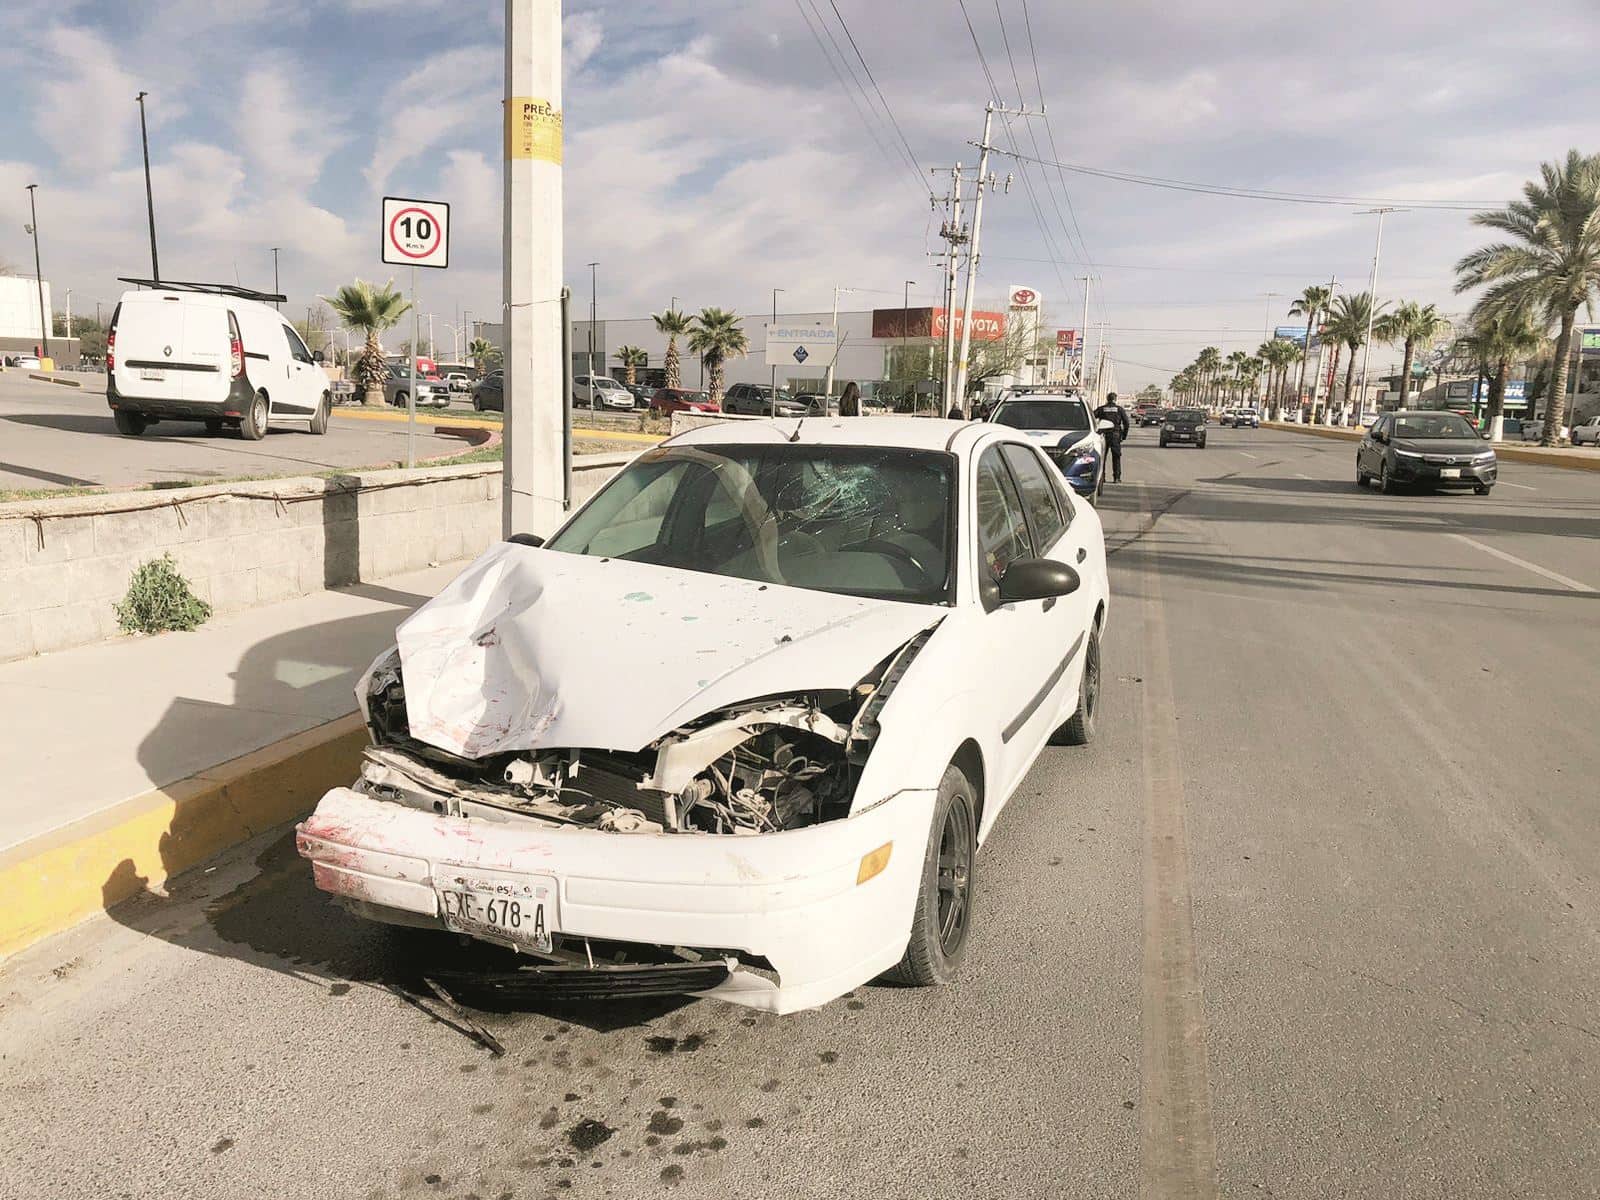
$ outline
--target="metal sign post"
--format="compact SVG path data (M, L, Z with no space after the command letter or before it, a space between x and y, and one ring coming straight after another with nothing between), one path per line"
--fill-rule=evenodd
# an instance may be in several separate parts
M413 317L413 336L410 340L406 467L415 466L415 415L418 378L417 359L420 325L416 267L447 268L449 248L449 203L399 197L383 197L382 209L381 260L389 265L408 265L412 268L410 294Z

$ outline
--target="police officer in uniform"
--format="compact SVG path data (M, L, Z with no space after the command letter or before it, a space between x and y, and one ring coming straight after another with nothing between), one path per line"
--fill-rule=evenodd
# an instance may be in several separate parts
M1114 427L1103 432L1112 467L1112 482L1121 482L1121 443L1130 431L1130 421L1126 412L1117 402L1117 393L1111 392L1104 403L1093 411L1097 426L1100 421L1110 421Z

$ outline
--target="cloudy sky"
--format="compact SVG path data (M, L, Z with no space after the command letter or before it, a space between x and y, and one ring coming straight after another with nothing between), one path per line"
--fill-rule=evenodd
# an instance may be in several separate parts
M271 245L281 245L282 287L297 307L354 276L387 278L376 254L379 199L386 192L453 202L452 269L429 274L422 307L444 322L499 314L501 3L491 0L5 0L0 7L0 261L31 271L24 185L38 182L45 271L59 303L70 286L77 311L116 300L116 276L148 272L136 92L147 90L163 274L271 286ZM958 0L572 0L565 13L566 275L586 302L588 261L599 260L601 315L634 317L679 301L762 313L777 286L788 310L827 308L835 284L860 289L847 306L895 306L910 279L914 304L935 299L938 216L928 206L928 168L973 161L990 86ZM1598 151L1600 8L1591 0L1351 0L1312 6L1250 0L964 0L1000 101L1048 106L1048 120L1017 119L995 139L1028 155L1125 173L1300 194L1438 202L1498 203L1569 145ZM1330 276L1365 287L1375 221L1349 206L1279 203L1166 190L996 158L992 169L1018 180L987 203L979 303L1001 305L1008 283L1036 287L1051 327L1081 323L1081 274L1097 274L1089 319L1104 323L1123 387L1163 380L1205 344L1253 350L1268 318L1283 323L1284 294ZM1453 313L1465 305L1449 293L1450 264L1482 239L1460 211L1415 208L1387 220L1380 296L1434 300ZM899 128L890 124L850 45L853 38Z

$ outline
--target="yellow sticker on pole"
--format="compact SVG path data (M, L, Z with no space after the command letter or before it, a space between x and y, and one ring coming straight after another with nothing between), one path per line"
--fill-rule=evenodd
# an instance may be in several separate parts
M534 159L561 164L563 149L563 113L547 100L536 97L511 97L505 102L506 156L508 160Z

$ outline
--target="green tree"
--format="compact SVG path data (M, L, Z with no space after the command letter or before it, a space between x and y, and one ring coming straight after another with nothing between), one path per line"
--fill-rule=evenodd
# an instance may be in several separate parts
M745 355L748 351L748 337L741 325L741 318L731 311L708 306L693 318L687 344L691 351L701 356L708 374L708 390L711 401L720 405L723 389L723 368L726 358Z
M1251 356L1242 350L1236 350L1229 353L1225 362L1225 401L1230 404L1236 404L1242 395L1248 380L1253 373L1251 369Z
M1332 285L1310 285L1303 289L1302 294L1292 302L1288 312L1289 317L1306 317L1306 338L1300 349L1300 367L1296 395L1297 402L1304 391L1310 344L1313 332L1323 314L1327 311L1333 296Z
M1558 441L1565 416L1567 376L1577 309L1591 303L1600 281L1600 155L1583 155L1573 148L1562 163L1542 163L1540 180L1524 184L1523 197L1498 210L1474 214L1473 223L1508 235L1514 241L1491 244L1468 254L1457 263L1457 293L1486 285L1478 306L1484 313L1501 317L1522 315L1559 322L1551 383L1541 444L1548 446Z
M630 345L625 345L618 348L615 356L625 369L625 383L631 386L637 383L637 368L648 366L648 353L641 348Z
M692 319L679 311L670 309L662 313L651 315L657 331L667 335L668 341L664 362L665 384L669 389L681 387L678 337L690 333L692 329Z
M1268 372L1268 390L1269 414L1274 420L1281 416L1288 375L1288 368L1297 361L1303 360L1300 349L1294 342L1281 338L1273 338L1261 344L1256 354L1266 365Z
M353 284L342 286L333 297L321 297L345 326L364 334L364 348L353 374L363 387L363 403L368 406L380 406L384 403L383 382L387 372L380 335L394 326L411 307L411 303L395 290L392 279L380 287L358 278Z
M1341 347L1349 350L1344 383L1344 403L1353 402L1353 378L1358 352L1367 340L1369 324L1376 326L1385 305L1378 304L1375 311L1371 292L1338 295L1331 301L1328 318L1324 323L1324 336L1335 341L1337 350L1332 372L1337 373L1339 351ZM1332 411L1331 395L1322 408L1324 415Z
M1420 304L1414 301L1403 301L1377 326L1376 335L1383 341L1404 344L1401 378L1401 407L1405 406L1411 386L1411 374L1416 352L1419 348L1425 350L1450 330L1450 322L1431 304Z
M1515 312L1499 315L1476 308L1471 315L1469 332L1457 343L1475 356L1489 374L1490 384L1486 413L1492 441L1501 441L1505 389L1511 363L1532 357L1545 347L1547 340L1544 333L1530 321L1527 314Z
M487 339L475 338L469 343L468 352L476 372L480 377L485 374L488 368L502 359L500 349Z

